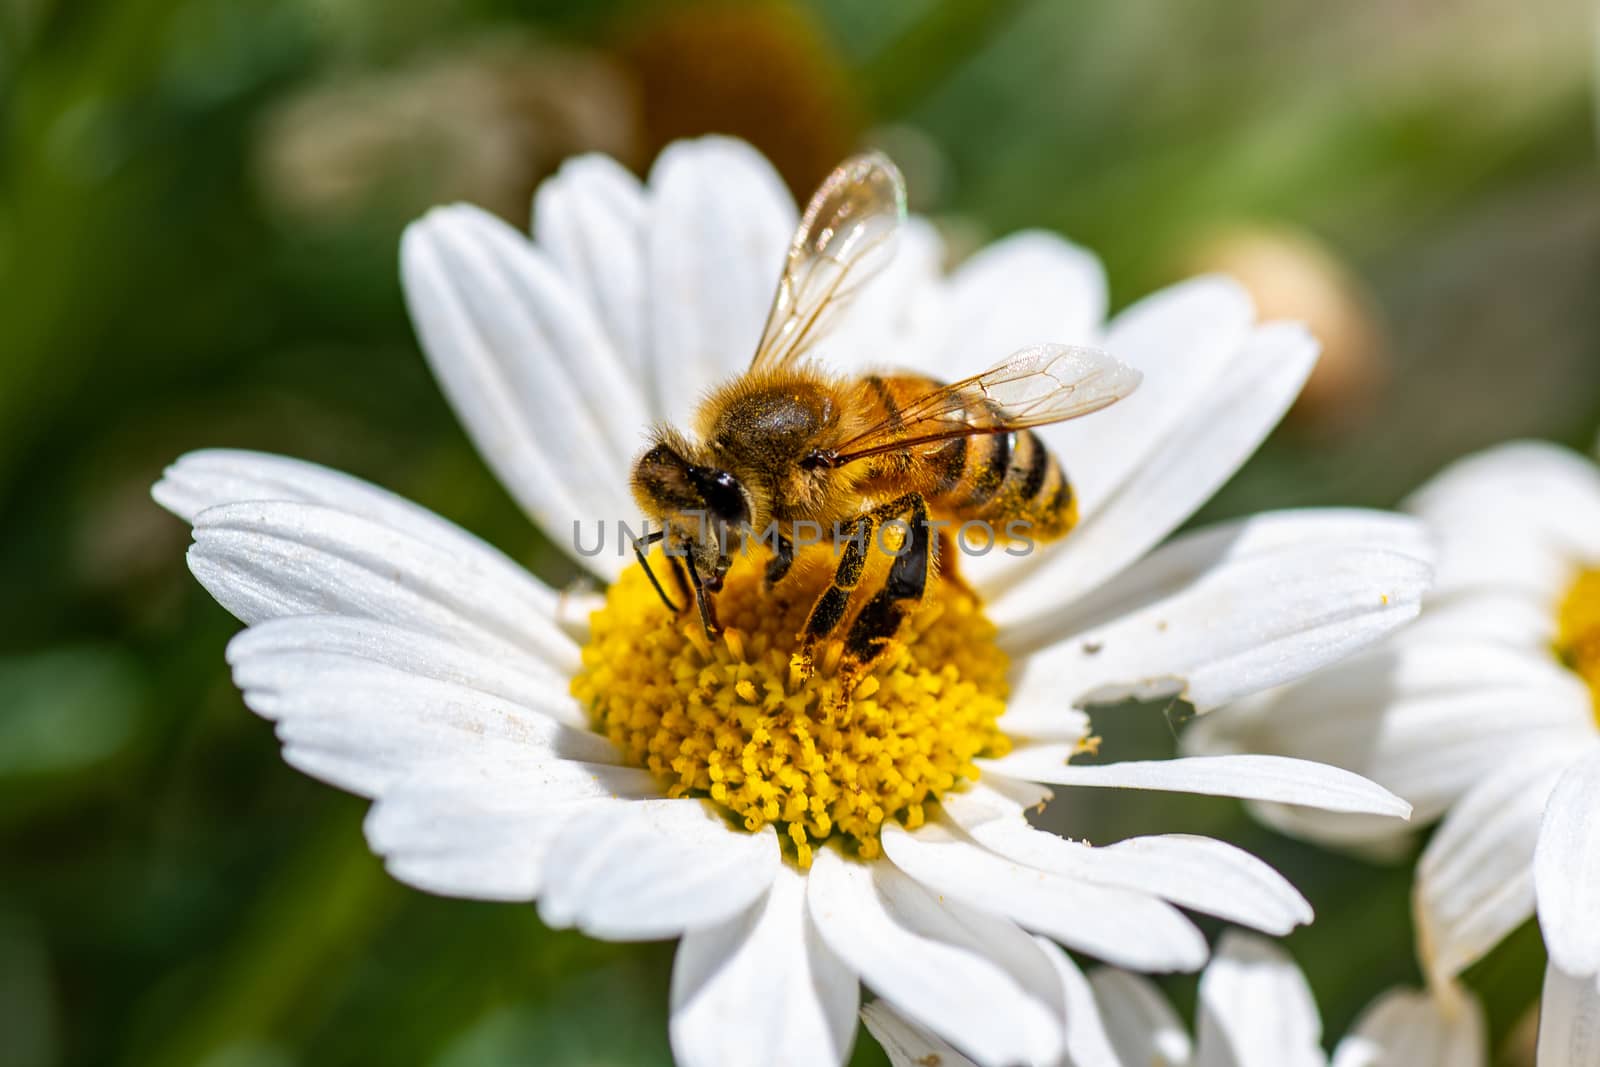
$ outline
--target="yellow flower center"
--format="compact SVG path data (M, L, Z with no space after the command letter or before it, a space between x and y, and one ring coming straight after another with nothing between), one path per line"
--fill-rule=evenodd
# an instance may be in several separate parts
M863 857L878 856L880 826L889 818L911 829L924 822L927 806L960 782L978 778L974 757L1004 755L1010 743L995 725L1005 706L1007 661L976 598L953 582L931 581L924 601L903 626L895 644L869 671L849 680L838 668L843 647L836 641L818 649L816 670L807 677L791 665L808 611L832 578L826 548L797 561L790 575L773 590L763 588L762 567L740 564L729 575L716 603L724 633L709 640L695 612L675 616L662 604L641 569L634 565L610 588L605 605L591 616L591 635L571 690L629 761L658 775L670 795L708 797L751 831L774 823L795 863L809 867L816 844L834 837Z
M1591 691L1597 719L1600 719L1600 567L1583 570L1567 592L1559 609L1556 649L1562 660L1585 680Z

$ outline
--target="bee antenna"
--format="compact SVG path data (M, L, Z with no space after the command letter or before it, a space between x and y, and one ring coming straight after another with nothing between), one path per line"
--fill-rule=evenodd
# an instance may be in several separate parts
M665 531L657 531L646 535L643 539L633 538L632 542L635 553L651 584L665 606L676 615L681 610L668 596L654 574L647 558L647 547L665 538Z

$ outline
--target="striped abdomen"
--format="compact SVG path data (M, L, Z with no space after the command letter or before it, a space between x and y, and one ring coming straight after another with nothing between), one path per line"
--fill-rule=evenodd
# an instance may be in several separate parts
M1059 463L1035 432L1024 429L958 437L912 454L890 455L869 475L869 482L881 482L885 491L921 490L936 517L958 522L986 521L999 539L1051 540L1065 535L1077 521L1074 491ZM861 403L868 405L872 418L896 418L905 404L943 385L930 378L909 375L871 376L862 379ZM1004 425L1004 411L978 397L966 412L966 421L977 427Z

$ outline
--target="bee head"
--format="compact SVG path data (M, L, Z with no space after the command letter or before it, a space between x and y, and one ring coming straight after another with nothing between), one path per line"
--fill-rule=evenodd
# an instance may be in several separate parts
M633 468L632 485L636 500L653 516L663 520L676 512L702 512L711 521L741 528L750 524L751 512L749 495L740 480L731 472L694 460L694 451L670 439L662 439L640 456Z
M662 432L656 443L635 461L631 479L634 496L643 509L667 531L671 545L687 547L701 576L718 584L731 563L730 558L751 523L751 498L737 475L708 463L698 462L698 452L671 432Z

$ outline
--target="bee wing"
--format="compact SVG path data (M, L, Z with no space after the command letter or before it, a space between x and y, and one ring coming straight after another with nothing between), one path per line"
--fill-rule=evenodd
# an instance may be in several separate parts
M751 370L772 369L799 357L823 336L860 289L894 257L897 230L905 215L905 187L898 169L886 156L875 152L850 157L831 173L811 199L793 237L762 337L751 364Z
M1021 349L983 373L936 389L900 407L898 411L837 448L830 465L841 465L889 451L913 449L957 437L1001 433L1077 418L1099 410L1132 393L1142 379L1140 372L1093 348L1062 345L1038 345Z

